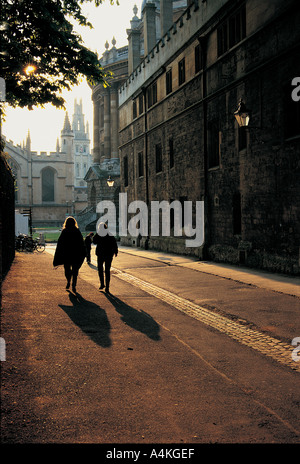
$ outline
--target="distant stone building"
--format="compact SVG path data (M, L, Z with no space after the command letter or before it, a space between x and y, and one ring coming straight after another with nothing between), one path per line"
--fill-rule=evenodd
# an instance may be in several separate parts
M292 98L294 77L300 76L300 11L298 1L292 0L219 0L209 1L191 0L176 21L171 20L170 9L176 2L160 0L161 32L158 42L156 23L158 2L143 2L143 57L139 46L139 28L129 31L129 75L119 90L119 125L120 191L128 194L128 204L134 200L143 200L149 207L152 201L178 201L183 205L185 201L205 201L205 241L201 247L186 247L185 236L175 236L173 227L170 236L149 236L138 239L138 244L156 249L194 255L204 259L235 263L295 274L299 273L300 223L300 101ZM251 112L248 126L239 127L234 114L241 100ZM129 234L122 238L122 243L137 245L137 240Z
M24 146L15 146L12 141L6 141L5 150L8 154L8 161L15 176L15 206L20 212L31 207L33 226L60 226L67 215L71 214L75 215L87 206L87 189L84 177L91 164L90 144L88 123L85 127L81 101L78 105L75 99L72 128L67 112L65 116L64 125L57 143L55 152L42 152L38 153L31 150L31 140L29 132Z
M82 104L82 98L78 104L75 99L74 107L74 111L72 123L72 128L74 136L73 143L74 165L74 214L76 215L87 206L87 185L84 179L92 162L92 158L90 146L89 123L85 123Z

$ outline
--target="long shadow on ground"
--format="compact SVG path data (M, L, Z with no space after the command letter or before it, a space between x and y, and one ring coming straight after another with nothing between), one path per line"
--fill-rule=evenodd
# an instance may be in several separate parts
M72 304L73 305L59 305L76 325L92 340L100 346L106 348L110 347L112 343L110 337L110 324L106 314L105 310L98 305L85 299L78 293L74 294L69 291L69 298Z
M105 293L105 295L115 308L118 313L122 316L121 319L124 323L136 330L144 334L154 341L160 341L160 327L154 319L147 313L142 310L135 309L131 306L127 305L126 303L115 296L109 293Z

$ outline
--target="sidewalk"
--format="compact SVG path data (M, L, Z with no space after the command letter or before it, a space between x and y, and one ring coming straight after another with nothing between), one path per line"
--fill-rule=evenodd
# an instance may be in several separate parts
M210 262L200 261L195 257L184 256L158 251L147 250L123 246L119 246L120 252L126 253L162 262L171 266L179 266L210 274L255 286L261 288L298 297L300 297L300 277L287 276L264 271L257 270L245 267Z

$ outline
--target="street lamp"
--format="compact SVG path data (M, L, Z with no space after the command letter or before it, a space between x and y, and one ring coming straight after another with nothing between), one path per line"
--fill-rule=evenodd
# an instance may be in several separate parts
M28 76L29 76L35 72L36 70L36 66L32 65L33 64L28 64L24 69L25 74Z
M114 183L114 180L110 178L112 177L110 175L107 180L107 183L109 187L113 187Z
M239 127L243 127L248 126L250 118L250 111L246 108L245 104L242 99L241 99L238 105L238 107L236 111L235 110L234 115L238 123Z
M247 109L245 104L242 99L239 102L237 110L233 113L238 123L239 127L239 129L246 128L245 130L249 131L251 129L262 129L262 127L249 126L249 125L251 110ZM261 144L262 144L266 143L262 140L258 139L256 134L254 130L254 136L257 142Z

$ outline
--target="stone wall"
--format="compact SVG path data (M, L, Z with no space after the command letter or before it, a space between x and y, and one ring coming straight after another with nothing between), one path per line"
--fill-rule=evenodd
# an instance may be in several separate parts
M14 192L14 178L4 155L1 149L0 156L0 303L1 301L1 285L2 281L9 269L15 255L15 215Z
M299 274L300 222L300 129L293 137L289 136L289 102L292 93L291 80L300 74L299 53L300 34L299 30L300 12L295 1L269 1L266 16L262 14L266 5L256 0L247 0L246 5L246 37L218 57L217 28L241 7L242 2L228 1L226 11L220 1L220 9L217 16L208 15L207 30L203 21L205 5L196 10L191 7L189 21L185 12L180 34L181 47L170 56L168 41L150 60L146 76L144 68L121 90L120 120L121 190L128 193L128 202L137 199L149 202L155 200L205 200L205 247L201 249L186 249L184 241L173 237L149 238L147 246L163 250L192 254L220 262L239 263L254 267L292 274ZM157 90L157 101L134 119L132 115L133 100L144 94L155 83ZM233 115L241 98L251 110L250 125L242 134ZM195 48L200 43L203 48L204 66L196 73L194 57ZM178 85L178 62L184 58L186 78L182 85ZM166 72L172 68L173 87L171 94L166 94ZM138 152L144 152L144 175L139 177ZM161 170L156 170L156 148L161 147ZM197 23L205 40L193 35ZM173 144L174 166L170 164L170 138ZM128 162L128 186L124 181L125 162ZM152 79L148 71L152 61L153 72ZM185 29L185 45L181 45Z

